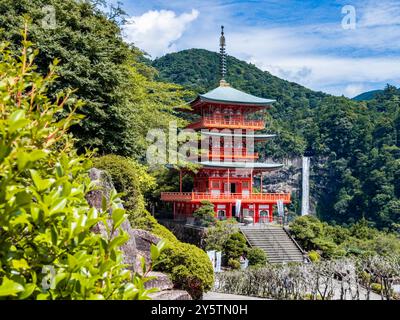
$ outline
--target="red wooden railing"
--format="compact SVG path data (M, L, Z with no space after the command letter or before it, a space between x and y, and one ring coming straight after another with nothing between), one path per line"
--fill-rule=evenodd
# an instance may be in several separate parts
M257 153L255 154L246 154L228 153L223 154L219 153L209 153L209 158L212 159L223 159L227 158L234 159L258 159L259 157Z
M215 194L200 192L161 192L161 200L166 201L185 201L220 200L220 201L227 200L241 200L259 202L269 202L275 203L279 200L281 200L285 203L290 203L290 193L253 193L249 194L237 193L225 193Z
M216 128L220 127L227 128L240 128L259 129L263 129L265 126L265 122L262 120L250 120L242 118L243 119L232 119L209 117L204 117L199 121L188 125L188 128L192 128L209 127Z

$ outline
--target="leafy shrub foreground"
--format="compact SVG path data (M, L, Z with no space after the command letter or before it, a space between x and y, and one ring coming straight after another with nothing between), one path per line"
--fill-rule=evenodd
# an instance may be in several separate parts
M0 49L0 253L0 298L31 299L146 299L149 292L143 286L144 278L127 270L124 264L119 246L126 242L128 236L120 227L126 216L124 210L119 208L116 194L112 194L108 203L104 198L102 209L91 208L85 197L94 187L86 173L92 165L87 156L78 156L73 145L73 141L67 132L69 126L79 120L72 112L80 105L60 93L55 103L46 96L47 88L51 86L55 78L53 65L48 76L44 77L35 72L33 61L35 55L26 39L26 28L21 57L14 57L3 45ZM91 230L98 222L108 226L106 235L96 234ZM105 222L112 211L110 226ZM62 116L67 111L67 117Z

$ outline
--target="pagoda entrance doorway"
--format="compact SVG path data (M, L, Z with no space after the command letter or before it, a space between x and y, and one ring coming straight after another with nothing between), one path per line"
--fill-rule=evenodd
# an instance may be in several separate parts
M231 214L233 218L239 222L240 218L240 214L239 214L236 212L237 208L236 210L236 205L232 205L232 210Z
M224 210L218 210L217 215L218 219L221 220L225 220L226 218L226 211Z

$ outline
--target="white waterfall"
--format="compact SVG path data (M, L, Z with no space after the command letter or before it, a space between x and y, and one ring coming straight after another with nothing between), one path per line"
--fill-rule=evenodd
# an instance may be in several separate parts
M302 216L310 214L309 213L309 206L310 208L309 201L309 191L310 193L309 186L310 165L310 157L307 157L303 156L302 161L302 193L301 210L301 214Z

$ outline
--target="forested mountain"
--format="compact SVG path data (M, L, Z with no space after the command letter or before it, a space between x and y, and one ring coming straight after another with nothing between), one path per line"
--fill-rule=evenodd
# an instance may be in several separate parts
M306 150L313 155L312 193L317 199L317 214L324 219L344 223L354 222L364 217L380 228L398 228L400 220L400 93L395 87L388 86L372 100L365 102L359 102L343 97L336 97L313 91L291 82L285 81L259 69L255 66L228 56L228 68L227 81L236 88L263 97L278 100L267 114L267 131L278 133L278 137L261 152L266 156L273 156L278 159L302 155ZM159 78L183 85L201 94L218 84L219 54L204 50L192 49L170 54L153 61L153 66L159 70Z
M375 98L377 94L382 93L383 90L374 90L370 91L364 92L352 98L352 100L359 101L364 101L371 100Z

